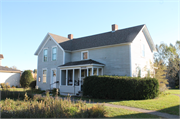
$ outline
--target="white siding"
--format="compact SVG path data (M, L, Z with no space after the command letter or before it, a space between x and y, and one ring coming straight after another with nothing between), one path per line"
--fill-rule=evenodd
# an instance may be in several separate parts
M141 31L134 40L131 45L131 61L132 63L131 68L132 72L132 76L137 76L136 68L139 66L140 67L142 72L141 75L142 77L146 76L147 72L148 71L144 71L144 67L147 66L147 68L150 68L150 61L153 62L153 52L151 52L149 45L145 37L144 36L144 35ZM145 46L145 57L142 56L142 42Z
M8 73L0 72L0 83L8 83L11 87L12 85L16 86L20 86L20 73Z

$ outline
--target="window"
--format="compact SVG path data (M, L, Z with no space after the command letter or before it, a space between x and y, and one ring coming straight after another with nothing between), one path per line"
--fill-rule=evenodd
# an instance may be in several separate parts
M142 50L142 56L145 57L145 44L142 44L142 48L141 46Z
M47 71L48 70L43 70L43 83L46 83Z
M44 58L43 58L45 63L46 61L47 63L48 58L47 53L48 55L48 50L46 49L44 49Z
M83 60L88 59L88 51L83 51L81 54L81 59Z
M53 47L52 50L52 61L56 61L56 58L57 54L56 56L57 52L57 47Z
M85 77L85 70L81 70L81 77Z
M41 80L40 76L38 79L39 83Z

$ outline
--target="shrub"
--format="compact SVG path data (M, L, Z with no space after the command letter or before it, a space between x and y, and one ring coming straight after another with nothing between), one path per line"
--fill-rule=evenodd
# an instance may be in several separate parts
M14 99L24 99L25 95L26 92L21 92L15 91L11 92L13 91L3 90L1 92L1 99L3 100L7 98ZM28 97L32 98L33 96L33 94L29 93L27 93Z
M33 89L35 89L36 84L36 80L34 81L32 81L29 86Z
M13 84L11 88L16 88Z
M123 99L130 100L146 99L150 99L154 98L158 96L159 88L159 84L156 78L145 78L129 77L111 76L90 76L85 78L83 86L83 95L85 96L89 96L94 98L113 99Z
M10 88L10 85L7 83L1 83L1 88L5 89L6 88Z
M21 77L20 81L21 87L25 88L29 87L30 83L35 80L33 78L30 70L25 70L27 71L24 71Z

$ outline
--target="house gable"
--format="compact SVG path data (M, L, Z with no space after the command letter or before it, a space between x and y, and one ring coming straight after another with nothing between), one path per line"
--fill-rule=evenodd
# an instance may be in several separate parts
M39 46L34 55L38 55L44 47L48 41L48 40L52 39L60 49L64 52L64 50L59 44L59 43L69 40L68 38L62 37L54 34L48 33L47 34Z
M147 41L149 46L151 50L151 52L157 51L156 50L154 43L148 30L146 25L145 25L142 30L144 36Z

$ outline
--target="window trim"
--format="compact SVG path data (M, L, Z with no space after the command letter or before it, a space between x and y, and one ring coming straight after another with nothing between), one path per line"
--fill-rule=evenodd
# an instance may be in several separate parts
M51 61L57 61L57 53L58 49L57 51L57 46L52 46L51 50ZM56 60L54 60L52 59L53 57L53 48L56 48Z
M47 73L48 75L47 71L48 72L47 68L42 68L42 83L47 83ZM46 70L46 82L43 82L43 71Z
M48 48L44 48L43 51L43 59L42 57L43 62L48 62ZM47 61L44 61L44 50L47 50Z
M81 51L81 60L88 60L89 58L89 51ZM87 59L83 59L83 53L84 53L87 52Z

